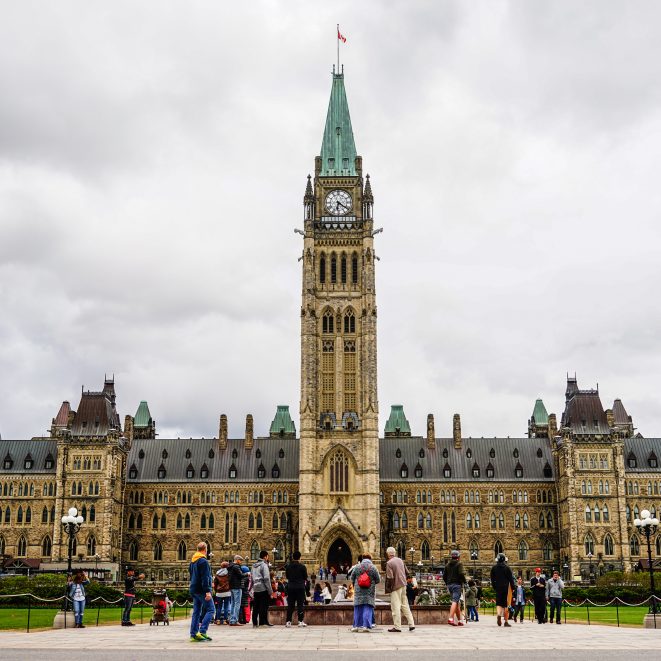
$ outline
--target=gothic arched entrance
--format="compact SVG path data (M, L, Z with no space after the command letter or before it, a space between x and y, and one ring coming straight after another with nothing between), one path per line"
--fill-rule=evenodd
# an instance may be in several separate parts
M331 545L329 548L327 558L327 566L330 568L335 568L339 573L343 567L344 568L351 567L353 563L351 549L347 543L341 538L337 538Z

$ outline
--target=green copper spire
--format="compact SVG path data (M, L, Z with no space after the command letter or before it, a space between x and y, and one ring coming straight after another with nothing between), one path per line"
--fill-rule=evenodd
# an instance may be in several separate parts
M548 425L548 414L544 404L541 399L537 399L534 408L533 412L532 417L536 425Z
M356 176L355 166L356 150L344 84L343 73L333 73L332 87L321 150L321 176Z
M152 424L152 420L147 401L141 401L134 417L134 427L147 427Z
M271 424L270 431L270 436L275 437L279 436L294 437L296 433L295 425L291 418L288 405L278 405L277 408L276 414Z
M403 405L392 405L390 415L385 427L385 436L411 436L411 431L410 426L403 409Z

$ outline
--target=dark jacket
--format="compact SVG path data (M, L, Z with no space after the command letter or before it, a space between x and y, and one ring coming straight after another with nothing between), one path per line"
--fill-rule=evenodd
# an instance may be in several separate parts
M498 563L492 567L490 575L492 586L496 592L507 591L508 585L515 589L516 583L512 571L508 565L504 563Z
M136 593L135 588L136 576L127 576L125 580L125 585L124 596L135 596Z
M229 588L232 590L236 590L241 589L242 583L243 573L241 569L241 566L233 562L231 562L228 567Z
M294 560L286 566L285 573L288 583L288 590L305 590L308 575L306 567L299 561Z
M195 553L189 567L190 582L189 591L192 595L203 595L212 591L212 579L210 565L205 555L200 553Z
M461 585L465 584L466 580L463 565L459 560L451 559L446 566L444 570L443 578L446 584L447 585L454 584Z

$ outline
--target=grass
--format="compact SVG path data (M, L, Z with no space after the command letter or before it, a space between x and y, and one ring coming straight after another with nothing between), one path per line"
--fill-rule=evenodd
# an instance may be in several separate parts
M97 626L97 615L99 625L112 624L118 624L121 620L122 608L118 607L98 608L93 605L86 608L83 623L87 626ZM7 608L0 608L0 630L12 630L27 631L28 608ZM51 628L55 615L59 610L56 608L30 608L30 630ZM137 605L132 609L132 620L137 624L142 622L148 624L152 613L151 606L143 606ZM174 617L179 618L185 614L185 608L175 608Z

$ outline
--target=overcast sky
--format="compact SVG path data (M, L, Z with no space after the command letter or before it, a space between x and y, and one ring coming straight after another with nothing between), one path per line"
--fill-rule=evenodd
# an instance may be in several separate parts
M290 404L298 429L301 239L292 229L301 225L303 188L320 148L336 52L335 23L348 38L341 51L356 144L373 184L375 223L385 231L376 238L380 419L382 430L392 403L403 403L414 433L425 434L427 412L435 413L437 436L450 435L453 412L461 413L464 436L524 435L535 399L542 396L550 412L562 413L566 372L577 373L581 388L598 386L606 408L619 396L643 436L661 435L660 407L661 163L661 6L656 2L497 2L210 2L12 2L0 1L0 434L6 439L44 434L63 399L77 406L81 387L100 390L105 372L115 375L120 414L134 413L141 399L147 399L161 436L216 436L220 412L228 414L231 435L243 435L246 412L255 415L255 433L266 434L277 404Z

